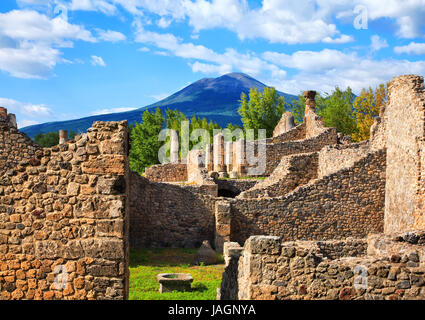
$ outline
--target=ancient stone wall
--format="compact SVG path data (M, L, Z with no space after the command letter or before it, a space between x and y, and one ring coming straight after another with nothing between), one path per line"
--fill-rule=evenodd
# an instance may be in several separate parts
M144 176L151 181L156 182L175 182L186 181L188 180L187 169L187 165L183 163L170 163L166 164L154 165L145 169Z
M215 182L217 185L219 190L226 190L230 191L235 194L240 194L240 193L250 189L256 185L257 184L262 182L264 180L258 179L216 179Z
M258 183L252 188L240 194L238 198L276 197L285 195L301 185L306 184L312 179L317 178L318 162L318 153L310 153L308 154L300 154L287 156L282 158L280 163L273 172L271 176L267 177L264 181Z
M318 177L320 178L324 176L335 172L343 168L348 168L352 166L355 162L366 156L369 151L369 141L364 142L348 144L338 144L324 147L319 153L318 170Z
M386 158L384 149L372 153L358 161L351 167L313 181L297 188L287 195L276 198L232 199L232 232L231 241L236 241L242 244L250 235L273 235L282 236L286 241L299 239L304 240L342 239L351 236L360 238L365 237L370 233L383 231Z
M286 156L295 154L315 152L320 151L324 147L329 145L333 145L337 143L337 131L333 128L328 128L316 136L308 139L281 143L277 143L267 144L267 150L266 175L270 175L273 171L278 165L283 156Z
M126 299L128 295L128 225L129 213L127 192L129 187L128 170L128 123L124 122L95 122L87 133L76 137L74 141L47 149L38 149L33 155L28 151L29 159L21 159L18 164L0 176L0 299ZM21 139L21 135L11 128L5 128L1 133L13 140L14 135ZM23 150L35 150L30 142L26 148L22 139ZM6 143L2 152L7 152L9 147Z
M7 114L7 109L2 108L3 111L0 115L0 175L7 171L16 167L21 161L25 162L27 160L36 158L41 154L42 148L33 142L26 134L21 132L14 126L10 122L10 116L13 114Z
M231 278L230 267L224 280L238 286L238 293L236 298L234 289L228 290L233 286L228 283L223 283L221 296L234 299L283 300L321 299L344 300L358 299L379 300L425 299L425 269L416 251L424 248L424 244L418 244L406 246L400 245L398 253L381 257L373 256L366 256L364 252L364 243L351 240L334 245L330 243L327 247L333 247L337 251L341 250L337 259L320 249L317 243L302 241L281 243L280 237L259 237L253 236L246 241L243 253L232 251L235 261L239 253L238 278Z
M423 151L421 141L425 136L425 94L423 77L411 75L394 78L388 85L388 102L385 108L385 114L386 128L385 132L387 152L387 175L385 221L385 232L392 232L402 230L412 230L425 225L424 207L418 208L424 193L421 189L424 185L422 166Z
M294 116L289 112L284 112L280 120L277 125L274 129L273 133L273 137L279 136L280 135L289 131L293 128L295 127Z
M131 172L130 179L130 208L131 212L130 223L130 242L131 248L165 247L199 247L203 240L208 240L214 244L215 220L215 204L216 198L193 192L189 189L183 188L179 184L158 183L152 182L142 177L136 173Z
M293 128L288 131L275 136L271 139L269 140L274 143L292 141L305 139L306 135L306 127L304 122Z

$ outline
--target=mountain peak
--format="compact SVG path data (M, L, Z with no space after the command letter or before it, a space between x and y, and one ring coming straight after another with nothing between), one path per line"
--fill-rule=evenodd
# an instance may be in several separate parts
M266 85L246 74L237 72L225 74L216 78L204 78L189 85L179 91L164 99L148 106L136 110L123 113L107 114L66 121L41 124L27 127L21 130L32 137L39 133L44 133L61 129L65 129L69 131L83 132L92 125L93 121L115 121L128 120L130 124L140 121L141 115L146 109L152 109L159 107L164 110L169 108L179 110L189 117L193 115L206 118L217 122L224 127L230 122L234 124L241 124L240 116L237 111L240 104L239 102L242 92L248 95L251 88L255 88L261 92L263 91ZM284 95L287 102L297 97L278 92L279 95Z

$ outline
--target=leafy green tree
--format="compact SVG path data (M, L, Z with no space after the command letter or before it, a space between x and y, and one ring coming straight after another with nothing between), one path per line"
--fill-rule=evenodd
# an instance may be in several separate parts
M41 133L37 134L34 138L34 142L41 146L41 147L48 148L59 144L59 133L57 132L50 132L43 134ZM74 139L74 138L76 134L74 131L71 131L69 135L69 139Z
M296 124L300 124L304 121L305 111L305 99L303 95L298 95L298 99L292 99L291 103L292 103L291 111L290 111L294 117L295 122Z
M337 131L350 136L356 131L356 121L353 112L353 106L354 96L350 87L343 91L336 86L335 89L331 95L326 93L325 97L318 96L316 100L317 102L317 112L322 118L326 127L335 127Z
M41 133L37 134L34 138L34 142L41 146L41 147L48 148L59 144L59 133L57 132L48 132L44 134Z
M130 160L130 169L141 174L144 172L145 168L158 163L158 152L163 142L158 140L159 135L164 126L165 119L160 108L158 108L153 112L145 111L142 116L142 123L136 123L132 128L130 134L131 145L129 158Z
M266 137L272 137L274 129L278 123L283 113L288 105L289 104L285 102L284 97L279 97L274 87L266 87L263 93L254 88L250 89L249 96L249 100L245 93L241 93L240 107L238 112L241 116L241 119L245 130L250 129L255 129L255 138L258 138L258 129L266 129Z
M321 117L326 127L335 127L338 131L343 133L346 135L352 135L356 130L356 120L353 111L353 104L354 96L351 89L349 87L344 91L336 87L332 94L325 93L324 97L319 94L316 95L316 113ZM298 124L303 122L305 110L305 99L301 94L297 100L292 100L292 107L291 112L294 116L295 120Z

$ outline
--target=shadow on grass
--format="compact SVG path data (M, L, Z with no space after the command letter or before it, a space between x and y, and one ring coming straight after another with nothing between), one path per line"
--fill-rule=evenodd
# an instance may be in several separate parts
M129 267L136 267L141 265L146 266L162 267L169 266L167 267L180 266L187 267L194 266L193 262L195 255L197 249L177 248L162 248L158 249L152 249L130 250L130 258Z

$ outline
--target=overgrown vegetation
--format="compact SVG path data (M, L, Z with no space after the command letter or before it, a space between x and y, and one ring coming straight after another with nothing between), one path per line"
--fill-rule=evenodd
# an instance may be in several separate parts
M48 148L59 144L59 133L57 132L48 132L44 134L41 133L37 134L34 138L34 142L41 146L41 147ZM75 137L76 133L72 130L69 135L69 139L73 139Z
M217 265L203 266L196 266L192 264L197 249L148 249L144 250L132 250L130 253L130 279L129 300L216 300L217 289L221 284L222 274L224 271L224 266L221 255L220 258L221 264ZM159 273L190 273L194 280L192 284L192 291L188 292L181 292L175 291L167 293L159 293L159 284L156 277Z

